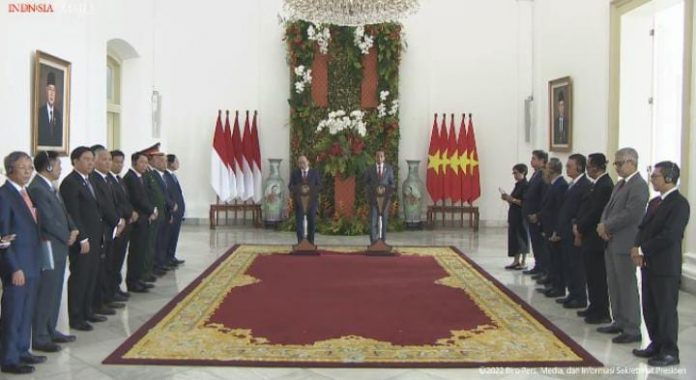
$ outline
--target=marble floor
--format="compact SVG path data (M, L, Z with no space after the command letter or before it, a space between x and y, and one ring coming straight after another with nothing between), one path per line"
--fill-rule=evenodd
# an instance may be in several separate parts
M216 259L235 243L292 243L295 234L256 229L246 226L222 227L211 232L206 226L184 226L178 255L187 261L180 269L161 278L151 293L132 295L126 307L103 323L96 324L93 332L76 332L77 342L65 345L61 352L48 355L48 363L38 365L34 375L16 376L25 379L149 379L190 379L194 380L217 379L299 379L376 379L404 380L471 379L481 378L490 379L560 378L683 379L696 378L696 315L696 297L682 292L679 303L681 366L662 369L648 367L644 361L634 357L630 351L638 345L619 345L611 343L609 336L595 332L595 326L586 325L576 316L574 310L566 310L534 291L535 285L529 277L517 272L505 271L502 267L510 262L505 253L506 236L503 228L486 228L475 234L469 230L458 229L394 233L389 235L390 244L435 245L453 245L459 248L500 281L544 315L607 366L601 369L584 369L512 369L366 369L288 368L210 367L101 365L101 361ZM321 244L345 244L366 245L366 237L333 237L317 236L317 242ZM66 303L64 296L59 325L63 331L67 331ZM15 377L1 374L2 379Z

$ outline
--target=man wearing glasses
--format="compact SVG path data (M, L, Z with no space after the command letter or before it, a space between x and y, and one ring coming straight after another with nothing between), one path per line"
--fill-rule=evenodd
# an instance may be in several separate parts
M623 148L615 153L614 166L618 174L622 179L618 181L602 214L597 230L598 235L607 243L605 253L605 261L607 273L607 282L613 319L613 323L607 326L599 327L596 331L609 334L621 334L611 339L615 343L641 342L641 335L640 331L641 319L636 273L636 268L630 256L639 225L644 213L649 194L647 183L637 171L638 163L638 152L632 148Z

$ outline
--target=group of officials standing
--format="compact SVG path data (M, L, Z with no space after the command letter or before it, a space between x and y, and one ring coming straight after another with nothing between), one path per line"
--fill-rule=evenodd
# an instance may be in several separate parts
M682 241L690 211L688 202L677 189L680 172L678 165L669 161L658 162L650 174L650 182L658 195L648 202L649 192L648 185L638 171L638 155L634 148L623 148L616 152L613 164L620 179L616 185L607 173L607 160L604 154L571 154L565 165L565 173L571 182L564 179L562 162L556 158L549 159L546 152L537 149L532 153L531 164L534 172L529 181L516 177L522 189L510 195L503 193L502 199L510 203L510 222L509 241L517 242L516 236L526 236L527 229L535 260L535 267L523 271L545 287L536 289L567 309L581 309L577 313L587 324L608 324L597 329L601 333L616 335L611 341L618 343L641 342L641 306L636 268L640 268L642 292L642 310L650 340L646 349L633 349L634 356L648 359L649 364L657 367L679 364L679 351L677 345L678 320L677 309L682 260ZM518 258L529 252L525 244L514 244L510 255L516 259L507 269L524 269ZM512 170L519 172L526 165L518 164Z
M74 170L58 185L62 169L57 152L39 151L33 159L25 152L12 152L3 160L8 179L0 189L0 271L3 288L0 316L0 362L2 372L21 374L34 372L33 365L46 361L46 356L34 355L30 351L56 352L62 348L59 344L73 342L77 337L56 330L66 268L69 264L68 293L69 328L81 331L91 331L94 323L101 322L124 306L131 295L120 287L123 282L121 274L127 253L127 273L125 284L129 292L148 292L158 278L184 262L175 256L179 233L185 210L182 190L175 173L179 165L178 157L159 152L157 145L131 155L131 168L122 178L125 156L120 150L110 151L100 145L76 147L69 156Z

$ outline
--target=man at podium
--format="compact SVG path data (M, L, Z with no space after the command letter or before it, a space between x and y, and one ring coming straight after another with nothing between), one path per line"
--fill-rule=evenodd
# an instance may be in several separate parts
M370 241L373 243L378 240L385 241L391 195L395 188L395 182L393 170L391 166L385 162L385 154L383 150L378 150L375 156L375 165L369 166L364 174L364 178L370 204ZM379 191L383 191L382 196L383 202L378 202ZM379 217L382 213L381 230L380 236L380 224Z
M295 212L296 230L298 243L303 240L305 231L303 207L302 197L303 187L307 191L308 201L306 207L307 227L307 240L314 245L315 221L318 201L317 196L321 188L321 181L319 173L316 169L310 168L308 158L304 155L298 156L298 168L292 171L290 179L289 188L293 201Z

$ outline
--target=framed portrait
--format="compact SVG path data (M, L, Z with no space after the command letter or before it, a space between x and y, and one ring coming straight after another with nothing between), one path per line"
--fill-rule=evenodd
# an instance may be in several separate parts
M570 77L564 77L549 81L548 97L549 99L549 151L556 152L570 152L572 148L573 124L572 118L573 102L572 81Z
M32 112L32 128L32 150L34 154L39 150L46 150L55 151L66 156L69 152L70 112L71 63L41 51L37 50L35 54Z

